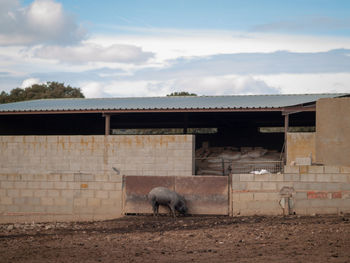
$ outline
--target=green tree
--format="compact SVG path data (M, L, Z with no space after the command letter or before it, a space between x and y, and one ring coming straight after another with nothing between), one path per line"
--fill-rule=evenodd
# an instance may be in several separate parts
M0 94L0 103L7 103L19 101L40 99L55 98L84 98L84 96L80 89L81 88L73 88L70 86L65 86L64 83L54 82L48 82L45 84L35 84L30 87L24 89L16 88L7 93L3 90Z
M179 92L171 92L173 93L166 95L169 96L196 96L198 95L194 93L184 92L186 91L183 91Z

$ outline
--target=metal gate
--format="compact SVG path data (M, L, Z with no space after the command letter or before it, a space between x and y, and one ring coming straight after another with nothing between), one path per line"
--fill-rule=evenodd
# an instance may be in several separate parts
M229 215L229 200L228 177L208 176L126 176L124 177L123 192L123 204L124 214L152 213L152 209L147 197L147 195L152 188L159 186L166 187L177 192L185 198L190 214L225 215ZM160 209L160 212L168 212L168 210Z

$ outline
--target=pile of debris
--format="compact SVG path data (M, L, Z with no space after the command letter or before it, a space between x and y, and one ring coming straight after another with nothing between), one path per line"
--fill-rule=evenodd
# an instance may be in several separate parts
M275 150L268 150L262 147L243 147L239 148L235 147L202 147L196 151L196 175L227 175L233 173L249 173L264 170L270 173L276 173L280 171L281 167L281 154Z

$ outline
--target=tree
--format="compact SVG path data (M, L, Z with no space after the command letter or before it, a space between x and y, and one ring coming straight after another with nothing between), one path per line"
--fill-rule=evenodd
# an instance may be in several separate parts
M30 87L24 89L20 88L16 88L7 93L3 90L0 94L0 103L6 103L20 101L40 99L55 98L84 98L84 96L80 89L81 88L73 88L70 86L65 86L64 83L54 82L48 82L45 84L35 84Z
M171 92L173 93L166 95L169 96L196 96L198 95L194 93L184 92L186 91L183 91L179 92Z

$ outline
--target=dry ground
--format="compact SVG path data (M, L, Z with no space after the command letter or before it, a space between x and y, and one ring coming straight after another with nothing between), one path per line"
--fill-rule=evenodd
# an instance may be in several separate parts
M322 262L350 262L350 216L276 217L236 217L202 216L179 217L176 221L167 216L162 216L157 219L150 216L127 216L123 218L109 221L64 223L16 224L6 224L0 225L0 262L174 262Z

